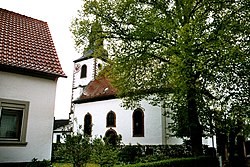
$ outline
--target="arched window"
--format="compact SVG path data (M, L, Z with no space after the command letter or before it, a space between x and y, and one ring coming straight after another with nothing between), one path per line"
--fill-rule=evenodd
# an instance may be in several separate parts
M133 118L133 137L144 137L144 114L142 110L142 109L139 108L137 109L133 112L132 120Z
M87 135L91 136L92 128L92 118L91 113L90 115L89 113L85 115L84 120L84 134Z
M84 63L84 65L82 65L81 69L81 73L80 78L86 78L87 76L87 67Z
M116 125L116 116L114 112L112 111L111 111L107 114L106 121L106 126L109 127L115 127Z

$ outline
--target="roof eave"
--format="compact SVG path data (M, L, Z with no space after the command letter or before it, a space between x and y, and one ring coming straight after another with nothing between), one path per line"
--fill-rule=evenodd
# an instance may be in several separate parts
M101 101L115 99L118 97L115 95L106 95L108 96L103 96L91 97L83 99L78 99L73 101L74 104L88 103L91 102Z
M59 78L60 77L68 78L67 77L67 76L63 74L51 73L35 70L24 68L17 67L13 66L11 66L0 64L0 71L8 72L13 73L25 75L36 77L43 78L51 80L55 80Z

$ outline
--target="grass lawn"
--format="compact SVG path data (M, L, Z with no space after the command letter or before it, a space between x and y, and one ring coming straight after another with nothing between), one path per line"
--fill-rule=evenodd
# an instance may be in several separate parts
M73 167L73 164L69 163L53 163L52 166L55 167ZM87 167L100 167L100 165L94 164L87 164Z

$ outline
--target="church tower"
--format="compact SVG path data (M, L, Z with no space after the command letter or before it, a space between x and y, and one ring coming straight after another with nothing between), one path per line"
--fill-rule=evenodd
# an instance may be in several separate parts
M103 44L103 40L101 37L102 28L98 21L96 21L96 22L92 24L91 31L88 37L89 46L88 44L88 46L83 53L83 55L79 58L73 61L74 63L73 79L72 88L72 98L71 107L70 118L72 121L72 116L74 112L74 105L72 102L78 99L82 94L86 86L93 80L94 80L99 72L104 66L108 56L107 55L107 51L104 49Z
M84 50L83 56L78 59L74 61L74 65L73 84L73 95L72 100L75 100L80 97L84 89L89 82L95 79L99 71L101 70L107 59L107 52L104 48L103 45L102 32L102 28L98 21L97 21L92 24L91 31L88 37L88 40L89 44L85 51Z
M106 62L98 58L93 57L94 51L90 50L86 51L83 56L78 59L74 61L74 65L73 82L72 89L73 87L72 93L73 91L72 98L73 101L78 99L81 95L84 89L89 83L91 81L95 79L99 71L101 70L105 63Z

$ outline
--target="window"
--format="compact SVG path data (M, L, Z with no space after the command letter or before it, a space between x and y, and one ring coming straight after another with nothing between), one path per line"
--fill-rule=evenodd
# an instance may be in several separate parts
M80 78L86 78L87 76L87 67L84 63L84 65L82 65L81 69L81 73Z
M89 113L85 115L84 120L84 134L91 136L92 128L92 117Z
M29 102L19 101L16 100L2 99L0 97L0 143L11 144L19 143L20 144L25 144L26 138L27 121L28 113Z
M106 122L106 126L109 127L115 127L116 125L116 116L114 112L112 111L110 111L107 115Z
M137 109L133 112L132 120L133 118L133 137L144 137L144 114L142 110L142 109L139 108Z

